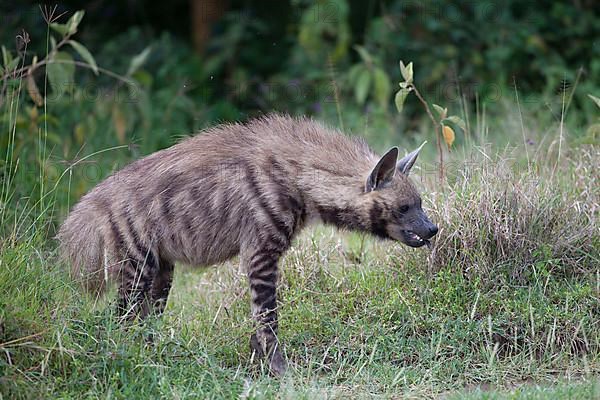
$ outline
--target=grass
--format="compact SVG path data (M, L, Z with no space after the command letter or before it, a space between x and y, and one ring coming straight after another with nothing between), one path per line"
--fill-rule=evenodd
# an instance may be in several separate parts
M510 186L518 189L517 201L509 211L503 205L506 184L495 185L489 181L499 173L488 166L466 180L458 178L445 190L428 195L427 207L443 228L432 253L322 227L306 230L282 261L280 332L292 369L282 380L269 377L260 363L250 357L249 338L252 329L245 275L239 272L236 261L202 271L182 267L177 270L173 292L164 318L125 328L115 323L111 294L105 300L83 296L57 261L53 242L31 240L3 244L0 262L0 393L6 398L233 398L364 398L373 396L419 398L597 398L600 392L600 322L597 213L598 191L592 187L593 175L578 173L597 162L595 156L581 156L563 165L560 179L544 176L545 185L526 185L530 172L512 172ZM518 222L508 236L496 226L503 217ZM506 239L512 252L491 251L489 245ZM542 235L550 219L564 236ZM533 207L521 207L525 198ZM493 204L502 206L487 214ZM588 206L577 206L575 198ZM575 246L582 251L565 251Z

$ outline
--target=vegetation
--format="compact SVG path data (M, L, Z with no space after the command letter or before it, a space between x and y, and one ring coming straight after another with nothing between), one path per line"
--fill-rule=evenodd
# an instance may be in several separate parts
M312 3L294 0L272 8L282 19L266 18L263 6L233 2L208 45L207 57L198 57L176 34L150 33L142 23L118 34L111 30L129 22L115 18L114 27L101 23L81 12L63 14L60 8L29 9L14 20L28 22L28 31L4 38L0 76L0 398L232 398L336 398L381 396L387 398L600 398L600 272L598 107L600 66L592 38L600 23L591 2L549 3L547 8L509 0L503 9L479 9L470 2L435 2L430 6L393 1L352 3L342 0ZM70 205L96 183L131 160L161 148L218 120L239 119L271 110L310 114L364 137L378 150L395 143L410 149L428 139L413 177L424 194L425 209L441 228L431 252L320 226L311 228L298 238L281 265L281 333L291 365L290 374L275 380L249 352L251 328L246 278L234 261L204 271L178 266L172 297L163 318L125 327L116 323L112 294L103 299L86 297L58 261L54 236ZM256 37L278 33L276 47ZM562 42L572 44L566 52L553 51ZM453 93L438 95L449 84Z

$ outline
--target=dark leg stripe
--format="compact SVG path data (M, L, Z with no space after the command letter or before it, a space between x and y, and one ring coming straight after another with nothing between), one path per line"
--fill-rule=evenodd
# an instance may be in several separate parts
M277 256L274 255L273 252L259 252L252 256L250 260L250 265L253 266L264 263L265 262L271 262L273 263L277 261Z
M249 266L249 273L263 274L266 272L272 271L276 271L277 269L277 265L276 260L274 260L270 258L268 258L261 262L257 262L253 263Z
M269 310L257 315L257 319L261 326L259 327L266 331L275 331L276 333L278 323L277 318L277 314L274 310Z
M274 282L270 283L266 283L254 281L255 282L251 282L251 289L255 291L257 295L266 292L271 293L275 291L275 284Z
M317 208L320 216L323 222L334 225L338 226L342 226L346 225L343 222L340 209L333 207L324 207L318 206Z
M274 310L276 307L276 294L274 288L269 291L265 291L257 293L256 298L253 299L254 304L260 307L261 310Z
M135 277L135 271L132 266L128 262L122 269L123 279L124 277L124 283L126 283L132 281Z
M124 278L119 289L119 295L118 310L121 316L127 315L134 316L132 315L143 313L143 303L146 299L152 282L152 276L147 274L139 274L139 264L134 260L130 260L123 268L123 272Z
M272 271L276 271L277 267L275 263L273 262L264 262L266 263L252 265L249 269L249 272L254 274L263 275Z
M166 305L169 293L172 285L172 281L174 266L172 263L161 261L158 273L155 277L153 281L151 294L155 312L160 315L163 312Z
M255 270L251 270L249 274L249 278L252 280L253 279L260 279L266 281L276 281L277 279L277 272L276 268L262 268L264 269Z

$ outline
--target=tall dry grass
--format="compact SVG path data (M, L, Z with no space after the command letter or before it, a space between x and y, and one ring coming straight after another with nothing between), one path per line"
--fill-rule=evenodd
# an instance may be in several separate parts
M600 268L600 227L598 223L600 192L597 179L600 168L600 152L597 147L580 147L564 159L558 173L544 159L532 160L525 165L516 163L507 154L491 156L480 149L479 155L465 168L458 168L454 178L445 189L432 191L426 195L433 218L441 227L428 261L433 272L449 267L462 271L465 276L478 279L492 287L504 277L523 283L543 270L543 274L597 274Z

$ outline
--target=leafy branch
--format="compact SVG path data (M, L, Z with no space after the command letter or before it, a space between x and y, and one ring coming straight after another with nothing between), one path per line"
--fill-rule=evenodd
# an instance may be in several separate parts
M466 128L465 122L458 116L448 116L448 109L433 103L433 107L437 114L437 119L427 101L423 97L414 83L413 63L411 61L406 65L400 60L400 71L404 81L399 83L400 88L395 96L395 103L397 110L401 113L404 107L404 104L409 94L413 92L425 109L435 128L437 145L439 157L439 163L440 181L444 179L444 164L442 142L442 137L445 142L449 152L455 140L455 133L452 127L448 125L449 123L459 126L464 132Z
M17 68L21 57L13 57L2 45L2 53L4 68L0 67L0 80L6 82L10 79L26 79L27 90L34 103L39 106L43 104L43 98L33 77L35 71L44 66L51 86L56 95L60 95L67 91L70 82L72 82L76 66L89 69L96 75L100 73L111 77L129 85L136 85L135 81L129 77L147 60L151 48L146 48L143 52L132 59L127 74L123 76L98 66L92 54L84 45L72 39L77 32L84 15L85 11L77 11L63 24L54 22L58 18L53 16L53 11L47 11L48 15L44 14L49 28L61 35L59 42L53 36L49 34L50 49L45 57L39 61L35 55L30 64ZM72 56L63 50L66 46L70 46L84 61L75 61ZM28 40L28 36L25 32L24 37Z

